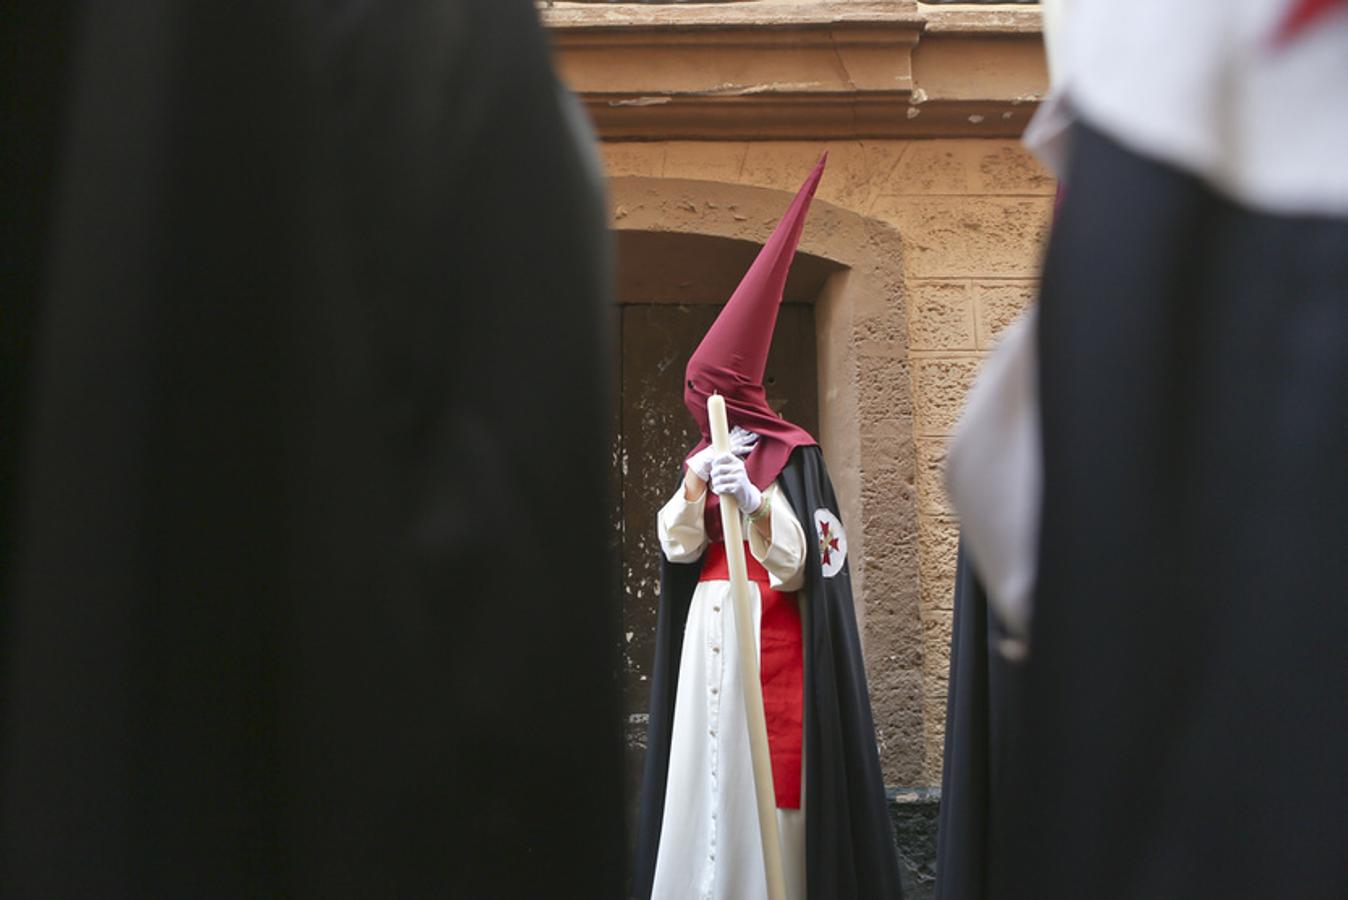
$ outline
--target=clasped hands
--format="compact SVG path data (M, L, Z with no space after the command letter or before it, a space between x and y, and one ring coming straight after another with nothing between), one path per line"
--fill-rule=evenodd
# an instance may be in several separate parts
M743 513L752 514L762 505L762 493L750 481L742 458L748 456L756 444L759 436L736 425L730 432L730 452L718 454L712 446L706 447L688 460L688 474L709 485L712 491L718 495L734 497Z

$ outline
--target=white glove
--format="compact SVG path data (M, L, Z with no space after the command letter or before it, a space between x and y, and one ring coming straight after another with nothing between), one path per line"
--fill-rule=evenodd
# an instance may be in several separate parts
M711 490L719 495L732 497L738 502L740 510L748 515L758 510L762 502L762 494L750 481L743 461L733 453L727 453L716 457L711 465Z
M735 426L730 433L731 452L740 457L747 457L756 444L759 436L755 433L744 429L739 426ZM716 450L709 445L688 460L688 468L703 482L709 481L712 462L716 455Z

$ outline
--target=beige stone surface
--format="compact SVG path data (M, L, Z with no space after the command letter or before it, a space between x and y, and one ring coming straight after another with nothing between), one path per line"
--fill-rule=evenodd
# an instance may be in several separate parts
M666 142L661 145L664 149L662 177L719 181L733 183L741 181L741 171L750 145L744 142Z
M1029 34L1018 38L987 39L975 37L950 37L944 40L920 42L914 50L912 63L914 80L934 99L986 97L990 92L1032 103L1042 96L1047 84L1046 66L1038 35Z
M826 201L859 211L867 210L902 153L905 141L830 141L820 149L828 150L828 163L825 180L821 181L818 196Z
M923 516L953 516L954 512L945 489L944 474L947 446L946 439L939 437L924 437L916 440L916 483L919 501L919 513Z
M959 530L957 521L953 517L939 516L924 517L920 525L918 551L920 574L922 585L922 610L951 609L955 571L959 542Z
M975 168L973 179L978 191L999 194L1018 194L1053 195L1056 190L1056 181L1050 174L1019 142L999 141L965 141L965 145Z
M981 362L977 356L921 358L913 360L913 374L917 431L920 436L938 436L951 434L962 408L965 397Z
M606 142L600 144L601 157L608 177L635 176L661 176L664 164L665 144L618 143Z
M888 186L893 184L904 158L915 144L926 143L895 140L870 140L860 142L865 159L866 176L869 182L866 188L864 204L858 209L869 214L876 199L883 194L892 192Z
M923 676L921 672L907 672L879 685L872 679L869 686L873 708L882 712L876 719L876 736L886 783L893 785L909 785L926 783L928 773L926 721Z
M949 195L985 194L1046 196L1054 193L1055 181L1017 141L998 139L971 140L937 139L906 142L901 164L895 168L885 187L886 194Z
M948 607L944 609L924 609L922 614L924 641L926 649L924 679L924 696L927 709L927 718L929 722L941 723L948 681L953 611Z
M913 278L996 277L1033 277L1037 272L1041 247L1046 236L1051 203L1049 198L984 196L950 197L881 196L873 208L874 214L897 227L903 237L909 272Z
M1033 303L1037 290L1037 281L1021 281L1017 282L975 282L972 287L977 326L977 347L982 350L991 349L1004 330L1018 318Z
M913 411L911 389L908 383L908 360L886 357L865 357L862 361L866 376L858 379L858 390L863 421L872 422L890 417L911 415Z
M968 282L958 281L914 281L910 289L909 316L910 349L915 351L932 350L974 350L976 346L974 312Z
M939 674L929 671L924 677L923 707L924 719L924 782L940 784L945 733L945 716L948 685L948 658ZM948 621L943 630L948 634Z
M795 192L829 144L819 142L750 143L744 162L741 178L743 183ZM818 189L817 198L828 201L832 195L833 186L846 179L849 160L835 153L830 155L830 160Z
M973 173L969 164L971 153L965 141L949 140L912 141L887 187L887 193L904 195L911 194L968 194L975 189Z
M932 784L939 785L941 781L940 774L942 770L944 742L944 722L942 718L926 735L926 776Z
M922 614L924 641L926 652L927 684L932 687L940 687L939 691L930 691L929 695L937 706L944 701L944 686L948 680L950 643L953 618L953 611L948 605L945 609L925 608Z

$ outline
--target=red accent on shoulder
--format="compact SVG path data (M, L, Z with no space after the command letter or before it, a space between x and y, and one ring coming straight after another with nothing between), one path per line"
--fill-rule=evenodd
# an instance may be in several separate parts
M1275 45L1282 46L1299 36L1318 20L1335 7L1348 7L1348 0L1298 0L1281 23L1274 39Z

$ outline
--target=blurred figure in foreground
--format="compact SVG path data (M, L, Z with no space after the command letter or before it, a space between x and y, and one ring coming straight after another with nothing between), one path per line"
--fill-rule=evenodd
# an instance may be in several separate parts
M1037 410L1042 416L1042 517L1034 510L1038 557L1001 572L1035 570L1031 609L1008 601L996 552L972 559L1015 655L1027 655L1015 675L992 680L991 722L973 737L991 743L990 861L985 883L942 895L987 897L1348 897L1348 5L1339 0L1079 0L1070 6L1065 69L1054 104L1040 113L1031 138L1060 160L1065 187L1043 275L1038 331Z
M7 370L21 374L30 399L23 429L18 511L6 518L0 894L9 897L526 897L618 897L623 865L615 611L606 558L607 247L598 169L587 130L550 71L544 39L528 0L310 4L266 2L94 4L10 10L7 43L29 111L58 105L60 115L30 114L26 161L44 170L22 206L36 237L16 308L32 340L7 339Z

